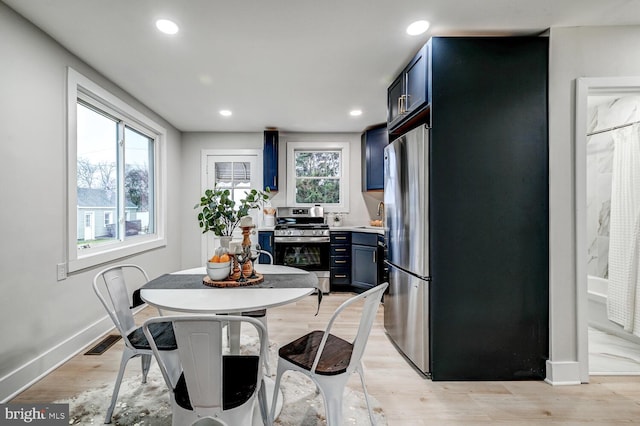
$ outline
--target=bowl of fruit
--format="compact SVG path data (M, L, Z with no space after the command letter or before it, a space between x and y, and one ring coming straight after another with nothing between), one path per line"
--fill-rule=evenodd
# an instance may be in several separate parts
M224 280L229 276L230 272L231 259L229 255L226 251L222 250L217 250L215 254L208 260L207 265L207 273L210 278L215 281L220 281Z

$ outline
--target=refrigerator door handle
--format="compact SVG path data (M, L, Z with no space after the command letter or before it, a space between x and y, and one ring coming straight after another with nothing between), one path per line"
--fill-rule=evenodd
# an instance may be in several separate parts
M430 276L422 276L414 273L406 269L392 263L385 259L384 262L387 265L393 268L395 268L404 272L408 274L416 277L424 281L426 281L430 283L432 281L432 277Z

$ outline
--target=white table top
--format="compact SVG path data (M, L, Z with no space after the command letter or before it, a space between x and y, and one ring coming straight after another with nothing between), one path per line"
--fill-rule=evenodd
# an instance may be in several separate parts
M140 294L142 299L150 305L165 310L193 313L235 313L270 308L294 302L311 294L316 289L311 287L293 288L258 288L244 287L242 288L202 288L194 289L142 288ZM308 272L299 269L275 265L262 265L268 268L256 268L256 270L266 275L273 270L278 274L308 274ZM193 274L206 275L206 268L195 268L181 271L174 274Z

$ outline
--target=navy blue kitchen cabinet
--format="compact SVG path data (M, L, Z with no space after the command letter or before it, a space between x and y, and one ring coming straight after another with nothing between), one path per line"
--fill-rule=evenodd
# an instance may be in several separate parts
M365 291L375 286L379 283L379 265L384 259L379 258L378 247L378 235L373 233L352 232L351 239L351 253L352 267L351 274L354 291L359 292Z
M269 252L272 256L274 255L273 250L273 241L274 231L259 231L258 236L259 243L262 250ZM268 256L262 253L259 258L258 263L269 264L270 260Z
M429 98L428 93L429 88L428 73L430 57L429 52L430 44L425 44L415 55L390 86L388 90L387 120L390 131L410 120L417 115L427 107Z
M330 231L330 287L331 291L351 291L351 231Z
M384 188L384 148L389 142L386 123L365 130L361 137L362 167L362 191L382 191Z
M268 188L272 191L278 191L278 146L279 136L277 130L266 130L264 133L263 162L263 182L264 190Z

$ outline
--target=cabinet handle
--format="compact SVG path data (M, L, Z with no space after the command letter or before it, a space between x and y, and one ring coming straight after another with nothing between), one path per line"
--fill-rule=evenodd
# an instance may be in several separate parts
M377 263L377 260L376 251L373 251L372 254L373 254L373 258L372 259L373 263Z
M344 236L336 236L335 239L338 240L346 240L346 237Z
M338 278L346 278L346 275L344 274L336 274L335 277Z
M338 264L343 264L348 262L344 260L343 260L336 260L335 263Z
M276 183L276 177L274 174L273 179L273 187L275 188L277 186Z
M344 252L347 250L344 248L336 248L335 251L338 252Z

